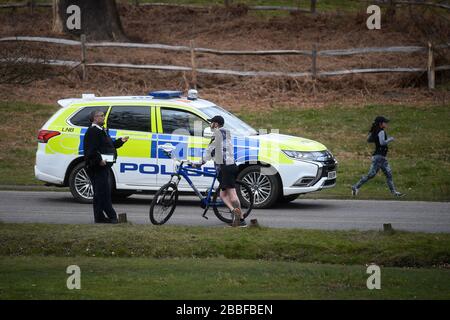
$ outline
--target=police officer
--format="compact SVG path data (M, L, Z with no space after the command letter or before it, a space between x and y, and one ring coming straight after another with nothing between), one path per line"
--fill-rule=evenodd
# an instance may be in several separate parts
M90 120L92 124L85 133L84 140L84 153L86 169L92 183L94 191L93 203L94 217L95 223L118 223L116 212L112 206L111 195L111 187L109 181L110 169L117 156L116 148L120 148L128 139L128 137L118 138L113 142L107 131L103 128L105 116L103 112L97 110L90 113ZM105 213L107 217L102 214Z

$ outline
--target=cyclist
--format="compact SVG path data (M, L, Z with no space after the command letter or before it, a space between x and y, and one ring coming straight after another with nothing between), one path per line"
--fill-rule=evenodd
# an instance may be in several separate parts
M205 164L208 160L214 159L215 166L218 173L218 178L220 190L220 197L222 200L230 210L232 215L232 222L231 226L235 227L239 226L244 227L248 226L243 218L240 202L236 192L235 186L238 170L234 160L234 149L232 143L231 135L229 130L223 127L225 122L222 116L217 115L208 120L213 134L211 141L203 156L201 165Z
M385 131L387 128L388 119L382 116L379 116L375 118L368 136L368 142L373 142L375 145L375 150L372 157L372 163L367 175L362 177L356 184L352 186L352 195L355 196L357 195L361 186L376 175L381 168L386 177L388 186L393 196L398 197L404 196L404 194L396 190L393 182L392 171L387 160L388 144L395 139L392 137L388 137Z

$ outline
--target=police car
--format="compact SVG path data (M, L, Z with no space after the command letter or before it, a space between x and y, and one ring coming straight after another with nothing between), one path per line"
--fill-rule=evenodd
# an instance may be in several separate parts
M134 193L157 190L168 181L174 169L175 159L166 152L167 148L175 148L178 159L200 160L210 141L211 133L207 119L220 114L225 120L225 126L232 132L235 158L239 169L239 179L248 183L254 191L254 207L259 208L271 207L277 201L287 202L296 199L298 195L321 190L335 186L337 163L333 156L324 145L308 139L275 133L260 133L229 112L213 103L199 98L196 90L190 90L185 97L181 91L155 91L146 96L132 96L98 97L92 94L83 94L81 98L62 99L57 102L61 107L44 125L38 134L38 147L36 156L35 177L48 185L69 186L73 197L82 202L92 202L93 188L84 168L83 151L83 141L85 132L90 125L89 116L93 110L101 110L106 114L105 125L113 139L124 136L129 136L128 142L118 150L118 158L112 169L111 182L113 197L127 197ZM199 174L191 176L194 183L200 190L205 190L211 185L211 178ZM215 170L213 162L207 162L202 170L211 172ZM180 182L180 191L192 191L187 183Z

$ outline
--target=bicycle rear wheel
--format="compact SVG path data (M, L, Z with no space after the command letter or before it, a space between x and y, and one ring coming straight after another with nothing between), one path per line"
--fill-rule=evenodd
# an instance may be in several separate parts
M151 222L155 225L161 225L167 222L172 215L176 207L178 198L178 191L177 186L174 182L169 182L161 187L157 192L154 197L150 206L149 216Z
M247 218L253 208L254 198L253 193L249 185L241 181L237 180L236 183L236 191L238 196L245 195L245 198L250 200L246 203L241 203L243 216ZM232 221L231 213L228 207L224 204L219 204L220 199L219 195L221 189L217 188L213 196L211 205L215 214L218 218L220 220L225 223L230 224Z

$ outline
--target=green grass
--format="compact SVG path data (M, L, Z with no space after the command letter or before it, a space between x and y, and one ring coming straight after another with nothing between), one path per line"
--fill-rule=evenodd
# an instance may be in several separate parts
M112 258L60 257L10 257L0 260L0 299L197 299L201 300L210 299L450 299L450 270L434 269L415 269L381 268L381 290L368 290L366 286L367 276L365 266L320 265L291 262L276 262L245 260L230 260L222 258L206 259L183 258L179 259ZM81 270L81 290L68 290L66 286L67 275L65 272L68 265L78 265Z
M293 229L252 228L244 229L166 226L160 227L141 225L65 225L43 224L0 224L0 256L14 256L115 257L182 258L218 258L281 261L292 261L305 263L350 264L364 265L370 263L393 267L422 267L447 266L450 260L450 234L436 234L397 232L393 234L371 231L364 232L356 231L324 231Z
M58 108L57 106L43 105L39 105L21 102L0 102L0 113L3 115L0 118L0 138L2 147L2 151L0 155L0 185L44 185L34 178L34 171L35 157L37 146L37 137L38 131L42 126Z
M389 160L393 171L394 181L399 190L408 194L405 200L423 200L450 201L450 127L448 123L450 116L450 105L421 107L392 105L367 105L363 107L345 107L331 106L315 109L296 109L276 108L268 112L251 112L243 110L237 114L255 128L278 129L282 133L313 139L326 145L333 153L339 161L338 182L336 188L309 195L313 197L349 198L350 186L368 171L373 144L366 143L366 136L373 118L381 113L392 119L388 133L397 139L390 145ZM377 177L365 185L360 194L361 199L391 199L383 176L381 172Z
M450 234L393 233L346 231L333 232L292 229L283 230L262 228L241 229L190 227L164 227L125 225L76 225L0 224L0 299L289 299L450 299L450 271L448 265L450 258ZM381 266L381 290L368 290L366 286L368 275L365 270L371 262ZM81 270L81 290L68 290L66 268L70 265L78 265Z

